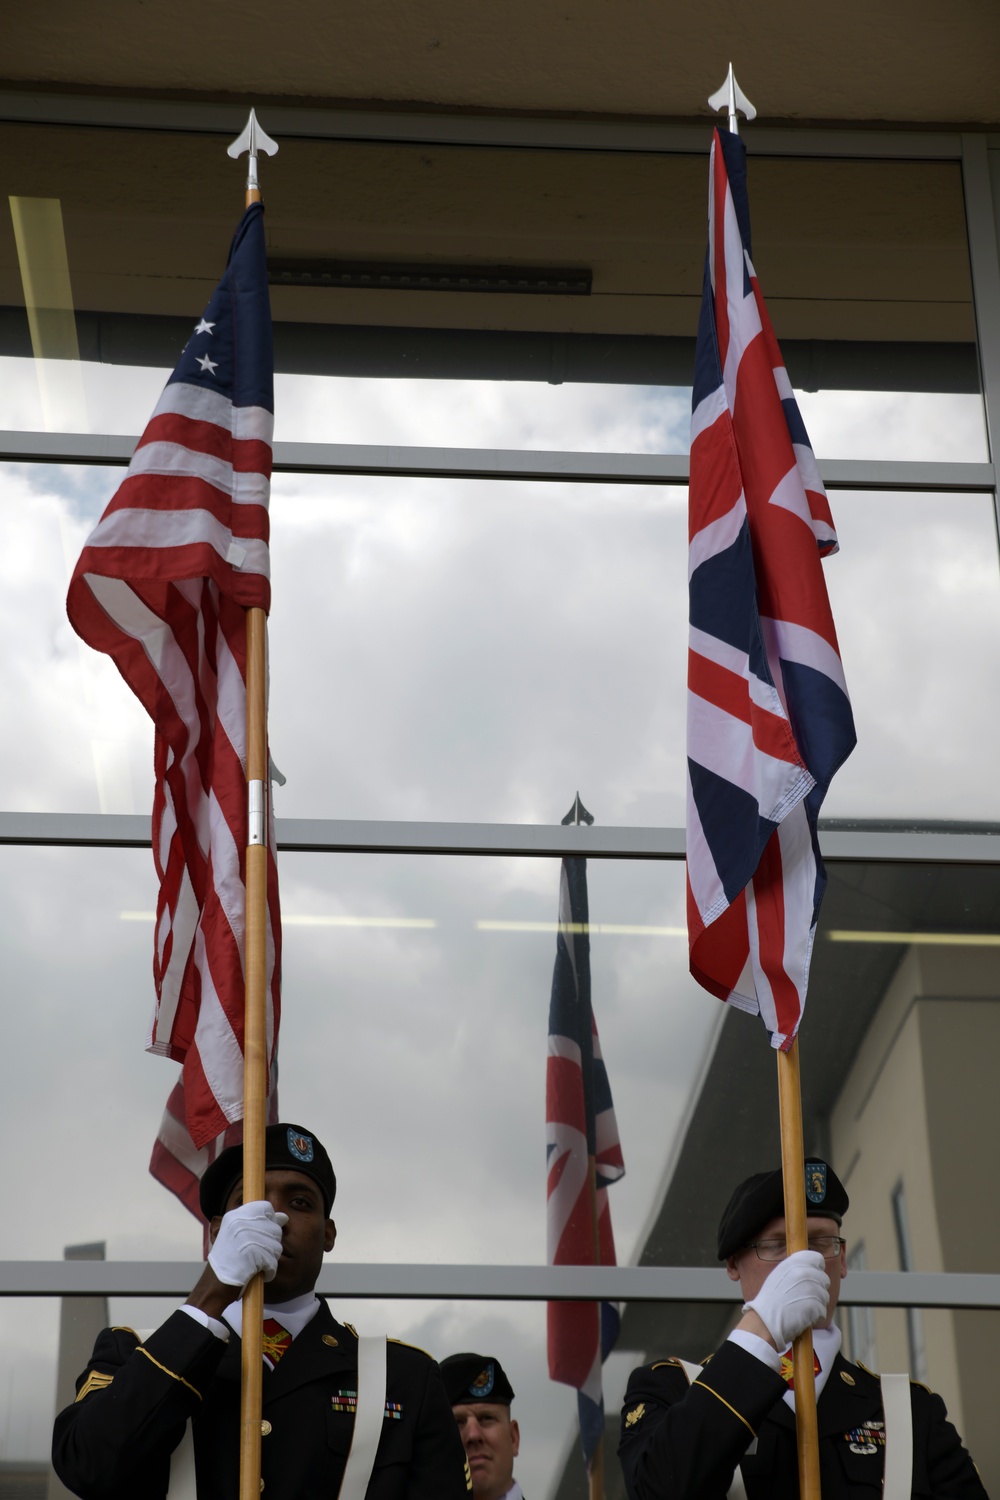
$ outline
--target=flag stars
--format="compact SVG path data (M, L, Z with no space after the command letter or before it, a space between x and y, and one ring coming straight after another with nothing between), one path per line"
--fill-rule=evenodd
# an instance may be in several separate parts
M197 363L203 372L213 374L218 367L218 363L213 361L206 355L197 359Z
M215 322L208 322L203 316L199 321L194 331L196 335L206 333L211 336L215 326Z

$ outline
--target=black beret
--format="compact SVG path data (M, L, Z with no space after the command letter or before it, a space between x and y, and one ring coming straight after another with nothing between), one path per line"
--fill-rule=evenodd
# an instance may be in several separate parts
M721 1218L718 1233L718 1258L723 1261L751 1242L759 1231L772 1219L785 1216L783 1174L780 1168L773 1171L755 1174L740 1184L734 1192ZM805 1163L807 1216L829 1217L840 1223L849 1206L848 1195L832 1168L822 1159L808 1158Z
M336 1193L336 1179L328 1154L317 1138L296 1124L278 1123L267 1127L265 1133L265 1169L287 1169L296 1171L312 1178L322 1190L325 1212L329 1216ZM243 1175L243 1145L239 1144L224 1150L206 1170L201 1179L199 1193L201 1209L206 1221L222 1213L233 1188Z
M453 1406L487 1402L509 1406L514 1397L514 1392L498 1360L493 1357L472 1353L460 1353L448 1357L439 1364L449 1401Z

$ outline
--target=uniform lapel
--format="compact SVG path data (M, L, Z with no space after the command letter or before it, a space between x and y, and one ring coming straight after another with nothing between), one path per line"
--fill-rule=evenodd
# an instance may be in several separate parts
M345 1387L355 1391L357 1366L357 1337L351 1331L335 1321L326 1302L322 1301L319 1310L292 1343L273 1371L264 1371L265 1399L272 1399L313 1381L324 1379L342 1379Z
M264 1366L264 1402L313 1381L335 1377L343 1380L344 1389L356 1390L357 1336L334 1319L325 1300L321 1299L319 1310L296 1338L273 1370ZM233 1381L239 1384L241 1380L241 1340L233 1334L217 1373L217 1378Z
M818 1404L818 1435L822 1437L839 1431L846 1432L856 1427L862 1422L877 1415L881 1411L880 1389L876 1381L838 1355Z
M872 1379L838 1355L817 1404L818 1436L822 1437L838 1431L848 1431L880 1412L880 1396L877 1384L873 1387ZM769 1419L785 1429L795 1430L795 1415L782 1397L769 1412ZM842 1378L846 1374L849 1380Z

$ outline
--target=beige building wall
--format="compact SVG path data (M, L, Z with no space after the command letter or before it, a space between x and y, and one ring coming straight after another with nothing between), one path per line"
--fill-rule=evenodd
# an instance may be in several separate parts
M996 1071L1000 1052L1000 963L995 949L915 944L906 951L848 1075L831 1118L831 1150L852 1202L845 1229L849 1250L863 1241L868 1270L897 1270L902 1267L892 1199L900 1183L904 1189L914 1271L996 1271L994 1251L1000 1236L1000 1202L975 1165L982 1155L970 1145L1000 1140L1000 1091ZM987 1489L1000 1490L1000 1430L994 1418L996 1314L929 1310L919 1313L928 1384L941 1395L981 1469ZM879 1308L873 1313L879 1371L912 1370L906 1311Z

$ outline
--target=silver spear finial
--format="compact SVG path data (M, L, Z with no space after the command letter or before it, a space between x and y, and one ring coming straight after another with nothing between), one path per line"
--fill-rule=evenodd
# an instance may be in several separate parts
M756 116L756 109L742 92L735 78L732 64L730 62L726 81L707 101L713 111L728 109L728 126L731 133L738 134L738 126L737 109L742 110L747 120L752 121Z
M246 186L247 192L260 192L257 173L257 160L258 152L263 152L268 155L274 155L279 149L278 144L266 134L256 118L255 110L251 108L247 123L242 133L227 149L227 154L236 160L245 151L249 153L248 176Z

